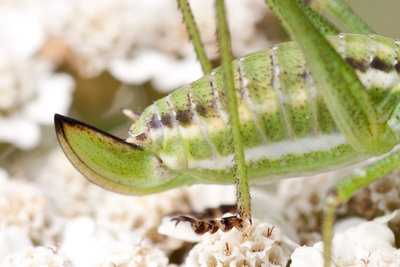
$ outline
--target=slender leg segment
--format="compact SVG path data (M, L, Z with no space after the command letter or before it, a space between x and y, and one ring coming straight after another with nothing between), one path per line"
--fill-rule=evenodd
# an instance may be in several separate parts
M189 215L191 216L179 216L172 219L177 224L180 222L189 222L194 232L198 234L204 234L208 232L212 234L216 232L219 228L220 229L225 232L229 231L234 227L241 228L241 222L237 216L233 216L227 217L220 219L212 219L215 218L222 217L225 213L230 213L234 214L237 210L237 204L231 205L222 205L216 208L208 208L202 212L194 212Z
M219 229L226 232L234 228L242 229L242 220L235 215L218 219L214 219L212 218L222 217L225 213L230 213L234 214L237 210L237 205L233 205L222 205L217 208L208 208L203 212L194 212L188 216L181 216L173 218L172 221L174 221L178 224L180 222L189 222L194 232L198 234L202 234L209 233L213 234Z
M206 220L207 219L211 219L219 217L222 217L224 214L229 213L234 214L237 210L237 206L238 205L235 204L221 205L219 207L215 208L208 208L201 212L194 212L190 215L198 219L202 219Z
M340 31L324 17L315 10L306 5L301 1L297 2L298 6L301 10L302 14L306 16L305 19L313 24L314 27L318 30L320 34L325 35L336 35L340 33ZM288 27L290 27L282 16L284 13L281 12L281 6L280 1L272 0L264 0L273 11L280 19L282 23L289 32Z
M338 206L344 203L358 190L370 184L400 167L400 151L396 151L391 154L369 165L362 169L357 170L354 174L343 179L327 197L326 204L324 211L323 232L323 240L325 245L324 254L324 261L326 267L330 266L332 246L331 248L332 228L335 217L335 211Z
M237 189L237 215L216 220L201 220L186 216L181 216L171 219L178 223L182 221L190 222L193 229L196 233L201 234L208 232L213 233L219 229L224 231L228 231L234 227L239 229L243 228L244 221L248 219L251 223L251 208L249 186L245 160L244 155L243 142L240 133L240 128L236 90L234 84L232 61L233 59L231 49L229 32L225 12L224 4L223 0L216 0L217 24L217 34L220 45L220 49L223 73L224 77L224 83L225 91L227 95L229 104L228 108L232 138L231 142L234 148L234 158L236 165L235 173ZM188 16L190 21L193 17Z
M353 11L346 3L341 0L312 0L311 5L315 10L325 11L342 22L343 22L346 27L353 33L366 34L374 33L374 31L356 14Z
M379 144L378 140L383 139L385 134L392 134L378 127L378 116L362 84L356 76L354 71L332 48L321 34L321 30L317 23L305 15L303 4L295 0L280 1L276 0L265 0L281 20L285 28L298 43L305 55L308 64L316 83L331 114L339 128L351 145L357 150L373 154L380 150L375 144ZM346 178L340 183L336 187L328 197L325 211L323 228L324 254L324 263L326 267L330 266L331 258L331 249L332 228L335 217L335 211L338 206L346 201L357 190L367 185L392 171L400 166L400 151L378 161L353 175ZM324 8L341 20L351 29L363 33L372 33L371 29L367 26L340 0L327 1L320 1L325 4ZM342 14L354 14L343 19Z
M358 151L374 154L380 149L376 144L381 133L378 127L378 117L376 112L363 85L359 80L351 66L343 60L303 12L299 1L293 0L280 1L274 0L265 0L278 16L289 33L297 42L304 54L308 65L313 75L317 87L321 93L330 113L342 134L345 136L347 141Z
M196 54L199 61L202 67L203 73L206 74L210 73L212 70L212 66L205 52L204 46L202 43L198 28L195 21L189 5L187 0L178 0L178 4L183 16L184 21L191 41L193 43Z
M224 7L223 0L216 0L216 6L218 26L217 34L220 44L221 58L224 77L224 83L226 92L228 96L229 106L229 116L231 125L232 139L234 150L234 157L236 164L236 178L237 192L238 214L239 218L243 220L249 220L251 223L251 211L249 187L245 160L244 156L243 141L240 134L240 127L238 110L238 106L234 84L232 61L233 60L231 51L230 38Z

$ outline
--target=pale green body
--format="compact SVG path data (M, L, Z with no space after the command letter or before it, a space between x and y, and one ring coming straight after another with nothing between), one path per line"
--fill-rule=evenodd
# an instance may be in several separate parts
M60 142L70 160L91 181L112 191L137 195L153 193L184 185L199 183L235 183L233 149L227 112L227 99L223 93L221 69L217 68L213 72L157 101L143 112L139 120L132 125L127 143L80 123L67 118L55 119ZM249 55L234 62L233 67L239 107L240 127L249 178L253 181L268 181L279 178L294 177L336 169L391 150L399 142L394 134L386 134L372 154L354 149L336 125L321 96L320 89L316 87L312 76L306 66L304 57L295 42L288 42ZM392 39L376 36L345 34L328 38L337 51L349 62L364 85L379 115L378 130L386 133L389 119L399 101L399 44Z
M240 126L249 176L251 180L262 178L269 180L278 177L293 177L321 172L357 162L371 156L356 152L349 144L337 128L323 101L322 97L315 86L314 80L306 66L304 57L295 43L289 42L251 54L234 62L233 66L239 107ZM227 100L223 93L221 69L218 68L210 74L162 99L158 100L144 111L140 119L132 125L128 141L136 143L157 154L169 169L192 176L194 183L234 183L233 161L233 150L227 112ZM355 35L342 35L329 37L330 42L355 69L377 109L381 108L382 128L386 128L386 120L393 109L393 102L388 108L384 103L398 100L399 78L396 68L399 55L398 45L394 40L377 36ZM396 144L397 140L392 140L377 154L385 152Z

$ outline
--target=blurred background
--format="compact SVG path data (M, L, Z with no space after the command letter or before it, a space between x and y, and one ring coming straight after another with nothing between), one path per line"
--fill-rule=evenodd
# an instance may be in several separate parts
M41 188L48 186L43 199L55 199L68 191L74 200L85 201L82 191L63 188L70 180L63 177L62 170L71 167L60 151L54 134L53 117L55 112L67 115L119 136L125 139L131 121L120 112L125 107L139 113L153 101L180 87L202 76L201 70L189 41L175 0L35 0L1 0L0 8L0 182L8 180L28 182ZM231 22L232 44L235 58L286 40L286 35L275 18L262 0L227 0L228 18ZM400 1L347 0L353 8L378 34L389 37L400 37ZM209 0L190 0L209 57L217 67L218 62L213 1ZM12 225L17 221L22 223L31 219L22 219L17 200L12 202L6 194L17 195L22 191L3 191L9 187L0 186L0 224ZM28 227L28 243L39 245L52 243L48 240L62 242L61 234L48 226L55 222L45 218L39 219L41 235L44 231L52 237L46 241L39 234ZM69 210L68 216L85 213L83 207ZM10 203L16 203L17 212L10 218ZM6 241L0 239L0 258L10 252L1 250ZM59 185L53 191L52 186L63 179L67 180ZM58 203L59 207L65 207L65 201ZM68 176L75 170L68 170ZM63 163L54 162L55 158Z

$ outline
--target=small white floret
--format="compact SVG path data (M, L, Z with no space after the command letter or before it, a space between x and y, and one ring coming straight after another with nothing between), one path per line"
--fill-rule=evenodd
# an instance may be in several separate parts
M157 248L145 237L137 235L128 230L120 229L105 225L88 217L81 217L76 219L69 221L64 231L60 251L64 253L71 261L76 266L85 266L89 267L106 266L167 266L168 260L164 252Z

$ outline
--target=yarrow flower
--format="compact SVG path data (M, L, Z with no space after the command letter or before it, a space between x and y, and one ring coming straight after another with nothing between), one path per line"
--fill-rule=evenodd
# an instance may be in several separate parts
M11 3L2 3L0 9L0 61L0 142L7 142L23 149L31 149L39 143L41 134L40 125L51 125L54 112L66 112L72 100L71 92L75 85L72 77L65 73L56 73L54 63L40 55L40 51L46 40L46 34L42 24L36 18L31 5L21 6Z

